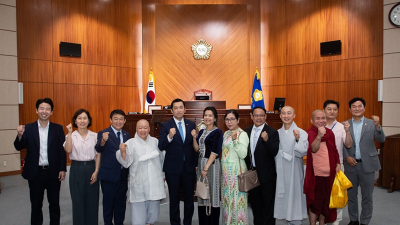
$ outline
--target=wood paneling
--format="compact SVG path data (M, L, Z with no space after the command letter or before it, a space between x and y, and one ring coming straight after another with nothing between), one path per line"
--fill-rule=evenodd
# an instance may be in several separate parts
M115 12L116 14L115 6L115 2L113 1L86 0L87 30L88 35L87 40L87 45L91 47L87 49L87 53L90 57L87 58L87 63L91 64L104 65L109 65L114 66L116 62L117 56L115 49L117 39L116 37L117 35L114 28L116 22ZM121 23L125 24L124 22Z
M185 100L191 100L194 91L203 88L213 90L213 100L226 100L228 108L235 108L238 102L247 102L250 94L249 69L249 55L247 17L247 5L181 5L180 7L165 5L156 6L156 25L155 43L154 70L157 82L157 104L166 105L173 99L179 97ZM195 43L201 38L213 45L209 60L195 60L190 49L191 45Z
M37 60L25 59L19 58L18 61L18 81L21 82L39 82L52 83L53 81L52 61Z
M116 86L102 86L90 85L87 89L88 94L87 95L88 106L87 107L88 111L90 112L93 119L93 124L91 130L96 132L104 129L110 125L110 114L112 110L116 109Z
M54 84L54 102L55 108L57 112L57 116L53 122L56 122L64 126L64 131L67 132L65 128L71 121L74 114L77 110L81 108L88 109L88 92L87 85L65 84ZM90 110L89 113L93 113Z
M86 63L87 58L89 57L87 53L88 46L87 41L87 22L86 24L87 19L85 15L86 6L85 5L85 1L79 0L54 0L52 1L53 35L52 43L53 47L53 60L58 61L73 62ZM59 46L60 42L68 42L81 44L81 54L81 58L60 56L59 50Z
M91 65L87 65L88 84L99 85L116 85L116 67L107 66Z
M140 112L141 108L140 102L139 99L139 91L137 87L117 87L116 92L116 108L122 109L126 114L129 112Z
M52 25L51 10L51 0L19 0L17 3L17 18L18 58L24 58L50 60L52 59L52 46L53 34Z
M53 62L54 79L54 83L60 83L81 84L87 84L88 82L87 65L85 64L70 63L58 62Z
M355 58L373 56L379 56L383 54L383 24L382 20L383 16L383 0L348 0L349 8L348 6L349 22L349 58Z
M136 87L141 86L142 82L142 71L141 69L131 68L127 68L117 67L116 70L116 82L117 86L125 86ZM146 81L148 82L148 78Z

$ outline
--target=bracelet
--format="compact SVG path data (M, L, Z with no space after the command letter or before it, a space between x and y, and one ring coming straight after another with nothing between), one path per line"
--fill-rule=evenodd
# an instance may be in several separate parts
M208 170L205 170L203 169L204 172L208 173Z

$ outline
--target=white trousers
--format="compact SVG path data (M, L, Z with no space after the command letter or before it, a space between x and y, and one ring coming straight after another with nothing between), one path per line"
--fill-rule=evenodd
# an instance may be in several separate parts
M158 222L159 218L160 208L160 201L158 200L156 201L149 201L130 203L131 205L131 217L132 225L140 225L153 224L157 222Z

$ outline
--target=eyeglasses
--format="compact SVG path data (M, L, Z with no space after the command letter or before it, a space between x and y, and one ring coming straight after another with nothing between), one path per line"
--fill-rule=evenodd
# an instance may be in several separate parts
M228 122L226 123L231 122L232 122L236 120L236 118L234 117L230 118L225 118L225 122Z
M253 117L258 118L266 117L265 116L265 114L262 115L258 114L254 114Z

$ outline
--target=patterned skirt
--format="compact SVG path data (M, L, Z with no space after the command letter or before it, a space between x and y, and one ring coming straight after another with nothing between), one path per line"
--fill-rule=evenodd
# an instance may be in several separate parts
M209 182L211 206L214 207L220 207L220 189L221 167L219 159L215 159L213 165L212 163L210 167L208 170L207 177ZM204 168L209 158L199 157L197 175L197 179L201 176L201 172ZM205 206L209 204L209 200L205 200L198 197L197 196L199 206Z
M222 206L223 224L249 224L248 219L248 197L246 192L240 192L238 188L238 179L237 177L240 171L239 162L222 162L222 198Z

